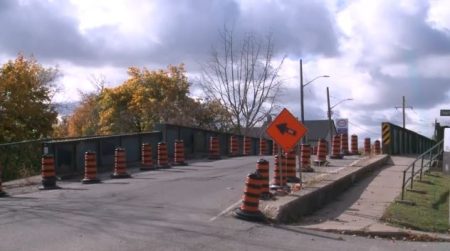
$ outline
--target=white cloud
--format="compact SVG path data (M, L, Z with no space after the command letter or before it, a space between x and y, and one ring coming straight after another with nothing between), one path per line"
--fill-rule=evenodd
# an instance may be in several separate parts
M12 58L20 51L28 55L33 53L39 61L47 65L58 64L64 75L60 81L64 91L55 98L59 100L77 100L77 89L90 90L89 76L103 74L113 87L126 79L126 67L134 65L152 68L164 68L169 64L185 63L190 76L198 76L199 66L209 55L211 46L218 42L218 32L225 24L233 28L238 33L252 31L265 35L268 31L273 33L277 55L288 55L281 73L286 83L283 104L299 115L299 58L303 59L304 83L319 75L330 75L330 78L321 78L305 88L306 118L324 118L326 114L326 87L329 86L333 104L347 98L354 98L349 102L345 102L336 107L335 115L348 117L358 132L376 136L381 122L386 119L401 124L401 114L393 108L401 103L401 97L405 96L415 110L408 112L409 126L431 136L429 124L439 112L440 107L449 107L450 79L450 2L446 0L351 0L287 1L182 0L178 1L114 0L71 0L67 1L0 1L0 37L1 63ZM193 87L192 96L201 96L200 90Z

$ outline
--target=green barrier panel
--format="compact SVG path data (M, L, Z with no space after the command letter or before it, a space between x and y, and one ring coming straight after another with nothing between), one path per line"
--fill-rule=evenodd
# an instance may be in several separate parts
M419 154L424 152L436 144L436 141L412 131L393 124L388 122L383 122L381 125L382 145L382 149L383 153L388 154L394 155L415 154Z

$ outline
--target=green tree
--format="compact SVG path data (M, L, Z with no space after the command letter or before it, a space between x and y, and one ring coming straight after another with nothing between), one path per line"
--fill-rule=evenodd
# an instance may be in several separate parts
M52 125L56 122L57 113L51 103L51 98L55 91L55 87L54 83L58 75L57 69L53 68L45 68L36 61L33 57L27 58L22 55L19 55L14 61L10 60L0 68L0 142L6 142L19 141L29 139L35 139L50 136L53 129Z

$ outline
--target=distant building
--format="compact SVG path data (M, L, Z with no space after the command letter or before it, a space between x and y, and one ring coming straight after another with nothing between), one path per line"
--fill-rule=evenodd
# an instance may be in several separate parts
M329 141L330 137L329 122L328 120L308 120L304 122L305 126L308 130L306 136L305 134L306 140L306 142L312 145L316 145L319 139L324 139L328 141ZM332 125L333 135L336 135L336 128L334 122L334 120L332 120Z
M307 129L307 132L305 136L307 144L316 145L319 139L321 138L329 141L330 137L329 122L328 120L307 120L304 124ZM266 128L258 127L254 127L247 130L247 136L254 137L262 137L267 139L271 139L265 132ZM336 135L336 128L333 120L332 123L333 135ZM244 133L242 129L242 134Z

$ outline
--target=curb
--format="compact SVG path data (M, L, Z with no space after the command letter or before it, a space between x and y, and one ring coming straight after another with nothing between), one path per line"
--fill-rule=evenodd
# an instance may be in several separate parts
M325 179L314 184L312 187L306 186L300 191L283 197L279 197L276 201L263 202L261 206L262 210L266 217L278 223L288 223L298 221L302 216L310 214L326 205L328 203L332 201L354 183L365 177L374 170L382 166L390 159L389 155L380 155L370 158L364 158L335 174L331 174Z
M450 242L450 236L445 236L444 234L436 233L429 233L412 230L408 230L388 231L382 231L360 230L329 229L311 228L303 228L305 229L332 233L361 236L386 238L400 240L416 241L425 242Z

